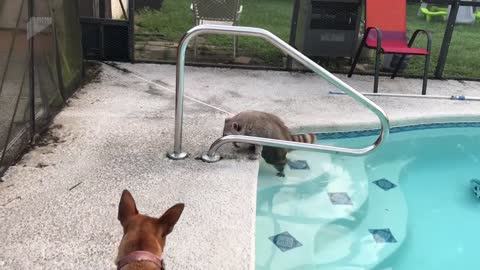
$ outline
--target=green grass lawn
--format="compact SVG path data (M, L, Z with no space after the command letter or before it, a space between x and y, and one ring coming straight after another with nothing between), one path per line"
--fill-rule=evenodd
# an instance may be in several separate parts
M187 30L194 26L192 12L190 9L191 0L165 0L162 9L159 11L145 10L136 15L136 25L140 27L138 33L160 33L164 35L167 40L178 41ZM252 26L266 29L283 39L287 41L289 36L292 7L293 9L291 0L242 0L243 10L240 21L242 26ZM268 43L258 38L240 37L238 46L243 55L251 56L260 58L270 65L281 66L283 54L277 49ZM208 36L208 44L210 44L228 49L233 48L233 42L231 37L215 35Z
M165 0L162 9L158 11L146 10L139 12L136 17L137 33L153 33L162 34L166 40L178 41L185 32L193 26L193 20L190 8L191 0ZM459 76L480 78L480 23L473 25L456 25L444 74L448 76ZM242 4L244 8L240 22L241 26L252 26L266 29L288 42L293 4L292 0L243 0ZM422 18L416 16L418 4L408 6L408 20L407 24L409 35L416 29L426 29L432 33L433 41L433 51L431 61L431 74L433 74L437 61L438 55L443 37L446 23L442 21L427 22ZM276 48L262 40L257 38L239 37L239 49L242 55L250 56L259 58L269 65L281 66L283 54ZM232 38L224 36L209 36L206 43L227 49L232 48ZM422 75L424 57L413 57L406 72L409 74ZM419 36L416 43L419 47L426 44L426 40Z

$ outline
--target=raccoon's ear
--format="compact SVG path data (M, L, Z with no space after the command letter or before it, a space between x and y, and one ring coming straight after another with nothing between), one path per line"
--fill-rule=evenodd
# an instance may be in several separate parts
M231 121L232 118L226 118L225 121L225 123L229 123L227 122Z
M239 126L238 122L234 122L232 125L233 129L237 130L235 131L240 131L241 129L240 124Z

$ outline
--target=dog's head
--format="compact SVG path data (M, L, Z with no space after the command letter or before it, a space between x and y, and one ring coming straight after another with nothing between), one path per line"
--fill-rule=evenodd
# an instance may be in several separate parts
M174 225L177 223L184 208L184 204L176 204L169 209L159 218L155 218L140 214L137 209L136 204L132 196L128 190L124 190L119 205L118 218L123 228L123 236L119 248L116 262L118 263L136 252L144 252L154 255L158 258L162 257L167 235L172 232ZM136 269L158 269L154 262L147 260L146 261L127 263L121 270Z

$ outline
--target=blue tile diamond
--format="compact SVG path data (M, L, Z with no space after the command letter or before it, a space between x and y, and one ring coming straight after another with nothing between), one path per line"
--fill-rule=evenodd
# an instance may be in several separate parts
M391 232L390 229L386 228L387 229L369 229L369 231L372 235L376 243L396 243L397 241Z
M295 170L308 170L310 169L308 164L306 160L288 160L288 164L290 168L290 169Z
M386 191L390 190L391 189L397 187L395 186L398 186L387 179L383 178L372 182L382 189Z
M353 204L350 197L349 196L346 192L334 192L332 193L328 193L331 203L335 205L353 205Z
M273 243L276 246L283 252L290 250L294 248L302 246L302 244L298 241L286 231L276 235L269 237L269 238Z

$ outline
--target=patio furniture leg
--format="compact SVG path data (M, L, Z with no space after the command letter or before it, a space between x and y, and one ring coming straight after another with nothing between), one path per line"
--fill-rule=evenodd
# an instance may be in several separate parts
M351 66L350 70L348 74L348 77L351 77L358 61L358 59L361 53L364 43L365 37L360 44L356 54L353 60L353 62Z
M370 30L375 29L379 38L379 39L377 42L377 47L378 45L381 49L381 33L378 29L372 28L367 28L360 43L359 47L355 56L349 72L347 77L351 77L355 68L363 48L366 42L366 40L369 34Z
M427 85L428 75L430 60L431 46L431 42L432 38L430 33L424 30L416 30L413 34L408 44L408 48L412 46L418 34L419 33L423 33L426 35L427 39L427 53L425 56L425 62L423 80L422 91L422 95L426 95L426 91ZM391 77L393 79L396 75L399 68L405 57L405 55L402 55L402 57L396 67Z
M374 93L378 93L378 86L379 76L380 58L380 49L378 46L376 49L375 66L374 86Z
M430 57L430 51L425 57L425 63L423 79L422 91L422 95L426 95L427 86L428 76L429 69Z

